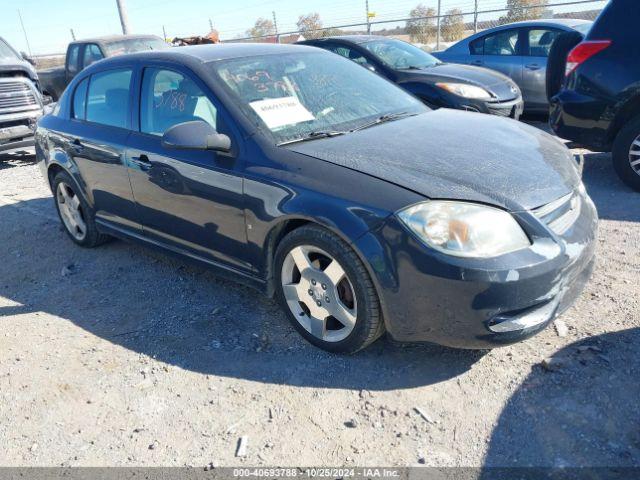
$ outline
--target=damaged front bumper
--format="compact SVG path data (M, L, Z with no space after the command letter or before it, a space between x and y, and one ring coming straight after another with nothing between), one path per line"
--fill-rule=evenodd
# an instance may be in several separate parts
M394 339L408 342L427 341L458 348L489 348L521 341L539 332L576 300L590 277L595 261L595 243L597 228L596 208L586 194L579 193L583 205L574 222L559 235L530 211L514 214L530 236L533 245L529 248L491 259L473 259L453 257L428 249L402 226L395 217L391 217L381 229L364 236L355 244L368 260L380 297L387 330Z

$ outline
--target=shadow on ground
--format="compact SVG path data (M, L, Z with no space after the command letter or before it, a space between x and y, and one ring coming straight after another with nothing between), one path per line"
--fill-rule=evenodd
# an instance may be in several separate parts
M131 350L181 368L203 373L271 383L328 388L387 390L415 387L438 383L462 374L483 356L484 352L455 350L431 345L398 345L384 338L355 356L347 357L328 354L309 345L296 333L277 304L246 287L218 278L206 270L126 242L114 241L95 249L85 249L75 246L62 230L56 218L52 198L40 198L0 207L0 225L11 227L0 230L0 240L6 253L5 260L0 265L0 296L9 299L13 305L0 307L0 317L43 312L60 318L46 321L69 321L97 336ZM66 275L61 274L65 267L70 268ZM43 319L42 315L31 318Z
M640 193L633 190L622 182L614 171L610 154L598 153L586 153L584 157L584 166L583 179L588 192L597 207L600 218L604 219L635 222L640 222Z
M635 328L593 337L567 346L554 355L556 369L549 371L537 365L512 397L503 411L493 432L485 462L486 467L602 467L640 467L640 391L640 329ZM576 478L617 478L596 470L585 470ZM490 468L484 478L496 478ZM536 478L556 478L540 475ZM634 475L623 478L638 478Z
M4 152L0 153L0 170L14 167L19 165L32 164L36 162L36 158L32 151L27 150L23 151L20 151L8 153Z

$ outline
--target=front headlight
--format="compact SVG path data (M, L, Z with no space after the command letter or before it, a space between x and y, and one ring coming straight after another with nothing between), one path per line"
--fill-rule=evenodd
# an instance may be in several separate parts
M467 84L457 83L436 83L436 86L456 95L466 98L482 100L489 100L493 97L488 91L480 87Z
M446 254L463 257L490 258L525 248L531 245L528 237L512 215L502 210L484 205L453 201L426 201L401 210L397 214L401 221L427 245Z

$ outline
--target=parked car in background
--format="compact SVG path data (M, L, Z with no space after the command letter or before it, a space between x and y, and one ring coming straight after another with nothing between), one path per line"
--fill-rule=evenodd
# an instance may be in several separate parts
M498 115L518 119L522 112L523 105L521 94L515 83L503 75L483 68L443 63L428 53L406 42L379 36L350 35L302 41L301 44L319 47L341 55L382 76L397 84L420 99L431 108L439 108L444 107Z
M44 102L39 87L39 79L34 67L20 54L9 45L4 39L0 38L0 152L33 146L33 138L36 122L43 113Z
M548 19L544 20L517 22L482 31L459 42L442 52L436 52L432 55L446 62L474 65L489 68L505 74L518 84L522 93L525 111L533 112L548 112L549 105L546 93L546 69L549 50L556 37L562 32L575 31L585 34L592 25L591 21L575 19Z
M640 192L640 51L638 47L640 43L640 11L637 0L611 0L600 15L583 42L579 43L568 55L566 63L566 78L562 89L552 100L550 122L553 129L558 135L594 150L612 152L614 166L617 173L625 183Z
M344 58L316 48L295 45L231 44L215 46L193 46L106 59L81 72L66 89L55 113L43 117L38 124L36 150L41 171L53 191L56 209L71 240L84 247L96 247L110 235L137 241L196 261L277 297L295 328L313 344L334 352L354 352L370 344L386 330L398 341L430 341L463 348L485 348L519 341L540 331L576 300L593 267L597 217L569 150L557 139L532 126L493 116L443 109L433 111L395 85Z
M104 58L141 51L166 49L170 46L159 37L152 35L114 35L75 41L69 44L67 49L64 66L39 71L43 91L57 101L69 82L81 71L93 63Z

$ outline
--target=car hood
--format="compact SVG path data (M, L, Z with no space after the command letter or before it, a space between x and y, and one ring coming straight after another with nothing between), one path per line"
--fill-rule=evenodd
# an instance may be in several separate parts
M8 58L0 57L0 72L4 74L9 73L22 73L27 75L30 79L35 80L37 79L37 75L35 70L30 64L25 61L21 61L17 59L12 59Z
M497 96L499 100L503 101L515 99L520 94L519 90L514 82L506 76L498 72L481 67L457 64L442 63L432 67L420 70L403 71L412 80L418 80L423 79L431 83L442 82L452 82L469 84L482 87L489 90Z
M381 124L370 128L340 136L292 144L285 147L295 152L346 167L382 179L431 198L463 200L492 204L514 211L528 210L544 205L569 193L579 186L580 179L571 153L559 140L536 128L508 119L488 115L445 109L441 109L416 116Z

